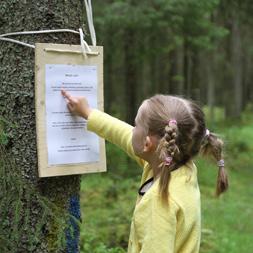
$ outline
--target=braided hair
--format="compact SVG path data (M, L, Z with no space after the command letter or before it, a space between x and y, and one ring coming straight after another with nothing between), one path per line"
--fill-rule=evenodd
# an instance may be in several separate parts
M178 129L177 124L175 119L171 120L169 120L166 124L164 130L164 134L160 141L156 151L158 153L159 159L161 162L159 166L160 168L161 173L160 180L159 185L160 183L160 192L161 196L164 201L165 202L168 198L168 191L167 191L170 178L170 174L175 168L176 170L177 163L175 162L177 157L179 156L180 152L176 142L178 134Z
M221 142L221 140L217 139L213 133L208 139L208 144L203 145L203 141L206 137L206 129L204 113L198 105L192 101L184 99L180 97L164 95L156 95L146 100L145 115L142 115L142 122L148 133L158 136L159 140L159 143L156 150L160 162L159 167L159 191L163 202L168 204L169 190L169 184L171 176L171 172L176 169L185 164L200 152L206 154L215 154L215 158L219 159L223 157L222 152L222 147L220 144L219 148L212 144ZM228 186L227 177L224 169L224 165L218 167L220 168L217 184L218 194L226 190Z

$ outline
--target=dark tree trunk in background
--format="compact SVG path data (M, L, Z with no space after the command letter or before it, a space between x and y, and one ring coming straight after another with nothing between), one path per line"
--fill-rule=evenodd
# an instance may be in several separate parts
M36 142L34 96L34 50L30 48L7 42L0 41L0 113L7 121L18 126L14 128L10 126L6 128L7 134L10 136L5 148L7 153L12 157L17 167L21 172L22 178L26 179L28 184L32 184L43 195L59 207L65 210L74 210L77 214L80 213L79 206L79 198L80 176L71 176L38 179ZM84 23L81 19L85 14L82 1L61 1L57 0L45 1L24 1L2 0L0 4L0 34L18 31L70 28L76 30ZM44 220L44 228L43 237L39 240L37 245L32 249L29 245L29 237L33 236L34 227L37 225L37 220L41 213L37 206L32 204L29 208L31 209L29 213L28 222L30 229L21 237L21 241L17 242L18 247L15 252L36 252L40 253L49 252L61 252L52 246L57 237L52 226L49 221ZM18 36L14 38L34 44L36 42L64 43L69 44L79 44L79 36L71 33L56 33L54 34L32 35ZM69 248L63 252L78 252L74 241L66 246Z
M232 116L236 117L240 117L242 110L243 89L242 76L242 52L241 39L241 35L238 18L236 13L233 14L234 18L232 21L232 35L231 33L232 39L231 44L232 50L231 48L232 54L232 60L233 78L234 98L234 107L233 114Z
M227 89L226 104L225 103L226 109L226 116L232 118L240 118L243 107L243 78L242 43L241 33L242 33L240 26L240 19L239 14L236 9L232 9L229 13L230 20L228 21L228 25L230 32L229 40L227 40L227 44L228 56L226 69L228 69L227 74L227 78L226 82L228 83Z
M214 65L214 57L213 52L209 53L207 53L205 58L206 60L206 73L207 91L207 104L209 108L210 112L210 120L212 121L214 120L214 116L215 96L215 90L214 71L213 72Z
M244 79L244 83L245 89L243 95L243 107L247 106L248 101L252 101L253 99L253 84L252 86L253 72L252 74L253 63L252 58L246 53L246 49L243 54L244 56L244 65L245 69L243 75ZM245 38L250 41L251 41L250 38Z
M105 97L107 98L105 101L105 107L106 111L111 111L113 103L115 100L115 91L113 85L114 84L113 79L113 58L114 54L109 50L105 51L106 55L105 54L106 61L104 77L106 86L105 91ZM114 38L110 28L109 28L105 36L107 45L112 45Z
M183 75L184 67L184 60L183 49L181 45L180 47L176 49L176 55L175 59L176 63L175 66L176 64L175 78L173 80L177 87L177 94L183 94L184 88L184 73Z
M136 113L136 100L137 78L137 70L138 72L137 66L136 47L135 32L133 28L127 28L125 32L124 50L125 52L125 81L126 109L127 107L126 116L126 121L133 126Z
M192 75L192 64L191 53L187 40L185 40L184 43L184 84L186 91L187 98L191 96L191 91L192 85L191 87Z

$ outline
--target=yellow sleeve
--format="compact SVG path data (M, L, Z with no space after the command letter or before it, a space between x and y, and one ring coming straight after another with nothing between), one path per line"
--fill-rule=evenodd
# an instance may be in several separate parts
M144 165L144 160L141 159L135 155L133 150L132 143L132 131L133 127L130 125L124 122L105 113L95 109L93 109L88 118L87 127L88 130L93 132L124 150L130 157L137 161L137 162L142 168Z
M175 202L170 199L168 208L162 207L160 200L157 195L156 198L152 198L151 205L149 215L145 221L147 224L145 225L146 229L143 232L143 239L140 253L152 253L156 252L163 253L174 253L175 242L177 222L177 213L179 209Z

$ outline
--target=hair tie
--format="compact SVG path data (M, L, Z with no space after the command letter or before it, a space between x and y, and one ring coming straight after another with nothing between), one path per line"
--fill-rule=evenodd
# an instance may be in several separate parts
M207 128L206 130L205 137L209 137L210 136L210 132Z
M175 119L169 119L167 122L168 125L173 124L177 125L177 120Z
M169 166L170 165L172 161L172 157L170 156L169 156L165 158L164 164L167 166Z
M219 160L217 163L218 167L224 167L225 163L223 159Z

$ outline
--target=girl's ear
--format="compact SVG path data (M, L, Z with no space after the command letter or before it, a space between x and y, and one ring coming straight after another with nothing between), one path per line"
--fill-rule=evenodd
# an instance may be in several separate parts
M156 148L157 142L156 138L153 136L148 136L150 135L146 136L144 144L144 148L143 150L144 152L148 152L152 151Z

